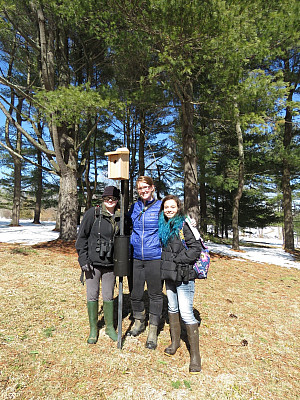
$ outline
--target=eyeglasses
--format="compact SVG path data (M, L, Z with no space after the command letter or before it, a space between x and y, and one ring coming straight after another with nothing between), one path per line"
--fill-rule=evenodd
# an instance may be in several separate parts
M105 196L104 198L103 196L103 201L116 201L119 200L115 197L111 196Z
M151 190L152 186L148 185L145 186L141 187L139 187L137 188L138 192L144 191L147 192Z

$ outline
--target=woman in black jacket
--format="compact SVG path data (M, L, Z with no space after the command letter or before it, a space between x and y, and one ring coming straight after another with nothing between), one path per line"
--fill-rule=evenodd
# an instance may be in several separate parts
M115 280L113 257L113 244L114 236L119 234L120 212L117 206L120 192L115 186L107 186L104 190L102 197L103 201L102 206L93 207L86 211L81 222L75 246L78 253L78 260L83 273L86 279L87 306L90 328L90 334L87 343L94 344L98 341L98 303L100 288L100 279L102 283L103 312L106 328L105 332L113 341L117 341L117 334L113 325L113 300Z
M164 350L165 354L171 356L175 354L180 345L180 335L181 331L179 313L186 326L190 348L190 360L189 373L194 374L201 372L201 360L199 350L199 335L198 322L195 317L193 311L193 304L195 285L195 273L193 269L193 265L200 255L201 251L201 243L196 240L189 226L185 221L181 202L176 196L168 195L162 201L159 217L159 236L161 241L162 247L161 278L165 279L168 302L168 310L171 338L171 345Z

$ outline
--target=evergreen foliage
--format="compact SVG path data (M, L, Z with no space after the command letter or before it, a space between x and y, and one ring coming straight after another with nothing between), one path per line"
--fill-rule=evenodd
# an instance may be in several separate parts
M6 149L11 146L22 158L22 195L31 208L37 185L37 175L33 163L40 163L43 170L42 205L53 205L59 198L57 190L61 190L63 204L58 204L65 228L63 238L72 238L76 233L76 209L88 208L94 203L106 182L107 161L104 153L125 145L130 151L130 178L127 190L130 203L134 200L134 181L140 173L154 177L159 198L171 192L184 197L185 205L200 222L201 230L206 233L207 225L214 225L214 235L227 235L229 229L237 227L232 210L238 206L238 226L259 227L281 221L285 227L285 238L293 234L293 212L297 229L299 191L300 139L298 122L299 114L299 5L296 0L268 2L227 1L145 0L129 1L97 0L93 1L69 0L56 1L0 0L0 55L1 59L0 88L0 113L4 116L0 152L2 197L11 200L12 175L16 169L12 161L16 155ZM16 149L17 137L22 133L22 149ZM4 131L5 120L9 121L9 134ZM290 239L286 246L292 250L293 245ZM39 161L38 151L42 152L43 162ZM22 100L22 111L16 107ZM71 215L70 220L64 221L65 215Z

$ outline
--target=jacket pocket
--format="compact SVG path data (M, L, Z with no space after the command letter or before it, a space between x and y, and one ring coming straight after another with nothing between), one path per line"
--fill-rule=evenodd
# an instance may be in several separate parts
M164 280L169 280L175 282L177 277L177 268L176 264L172 261L161 261L161 279Z

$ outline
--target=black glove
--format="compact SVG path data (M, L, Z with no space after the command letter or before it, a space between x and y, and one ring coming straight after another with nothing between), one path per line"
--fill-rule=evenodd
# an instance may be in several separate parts
M80 281L82 284L83 286L84 284L85 276L85 272L93 271L93 266L88 263L82 266L81 267L82 273L81 271Z
M86 264L82 266L81 267L82 272L87 272L91 270L92 270L91 265L87 263L88 264Z

